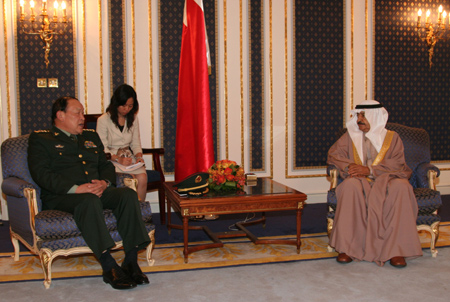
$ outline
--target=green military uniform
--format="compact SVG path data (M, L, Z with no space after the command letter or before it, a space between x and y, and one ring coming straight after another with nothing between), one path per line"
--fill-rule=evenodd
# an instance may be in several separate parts
M115 188L116 177L114 165L106 159L103 145L97 133L90 130L84 130L74 141L57 127L54 127L50 130L36 131L30 135L28 150L28 163L32 179L41 187L41 197L44 209L55 209L64 211L74 214L74 218L87 244L99 258L101 253L115 245L106 226L102 209L112 209L118 221L118 230L123 240L124 248L126 252L137 246L140 249L148 245L150 240L142 220L138 198L136 192L128 188ZM95 179L107 181L111 184L100 197L90 193L74 194L67 194L74 186L88 183Z

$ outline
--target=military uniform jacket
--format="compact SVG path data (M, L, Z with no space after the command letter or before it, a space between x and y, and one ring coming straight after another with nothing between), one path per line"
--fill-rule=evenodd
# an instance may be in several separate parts
M114 186L116 181L115 169L113 164L106 159L103 145L97 133L91 130L84 130L83 133L77 136L77 142L74 141L63 132L54 126L51 130L34 131L29 137L28 156L28 162L30 173L33 179L41 188L41 198L45 202L46 197L53 197L56 195L65 195L75 185L80 185L90 182L95 179L102 180L109 180Z

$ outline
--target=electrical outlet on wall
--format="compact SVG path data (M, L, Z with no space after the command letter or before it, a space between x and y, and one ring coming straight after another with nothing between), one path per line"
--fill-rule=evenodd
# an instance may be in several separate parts
M37 87L40 88L46 88L47 86L47 79L45 78L38 78L37 81Z
M48 81L48 87L51 88L58 88L58 79L56 78L49 78Z

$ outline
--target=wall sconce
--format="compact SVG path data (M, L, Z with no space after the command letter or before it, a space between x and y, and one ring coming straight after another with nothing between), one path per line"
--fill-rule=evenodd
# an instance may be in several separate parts
M66 12L66 5L65 1L62 2L61 7L63 13L61 22L58 21L58 17L57 13L58 9L58 2L55 0L54 5L53 18L50 19L49 15L47 13L47 0L42 0L42 10L40 16L42 17L41 24L41 29L38 29L38 25L36 23L36 17L34 9L35 2L32 0L29 1L31 14L29 21L31 24L31 29L28 31L25 30L25 25L24 0L20 0L20 22L21 32L25 34L34 35L39 35L42 40L45 44L44 48L45 52L44 59L47 69L49 62L48 58L53 39L55 35L61 35L65 34L68 26ZM59 22L64 24L63 30L59 32L57 31Z
M433 58L435 44L440 40L445 40L449 38L450 17L446 27L447 12L442 10L444 9L440 4L438 11L438 17L436 25L433 28L433 24L430 20L430 10L427 10L426 15L426 19L424 27L421 23L422 10L420 8L418 12L416 32L421 40L426 42L427 44L429 55L429 64L431 70L432 64L432 56Z

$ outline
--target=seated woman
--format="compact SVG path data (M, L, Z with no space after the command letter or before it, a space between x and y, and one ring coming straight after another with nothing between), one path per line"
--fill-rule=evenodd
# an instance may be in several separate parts
M137 114L139 107L136 91L130 86L126 84L121 84L114 92L109 105L103 115L97 120L97 132L101 139L105 149L105 153L111 153L111 161L116 165L116 172L121 172L131 174L138 180L137 193L140 201L145 201L147 189L147 174L144 166L133 169L126 169L127 166L138 163L144 163L142 150L140 140L140 134Z

